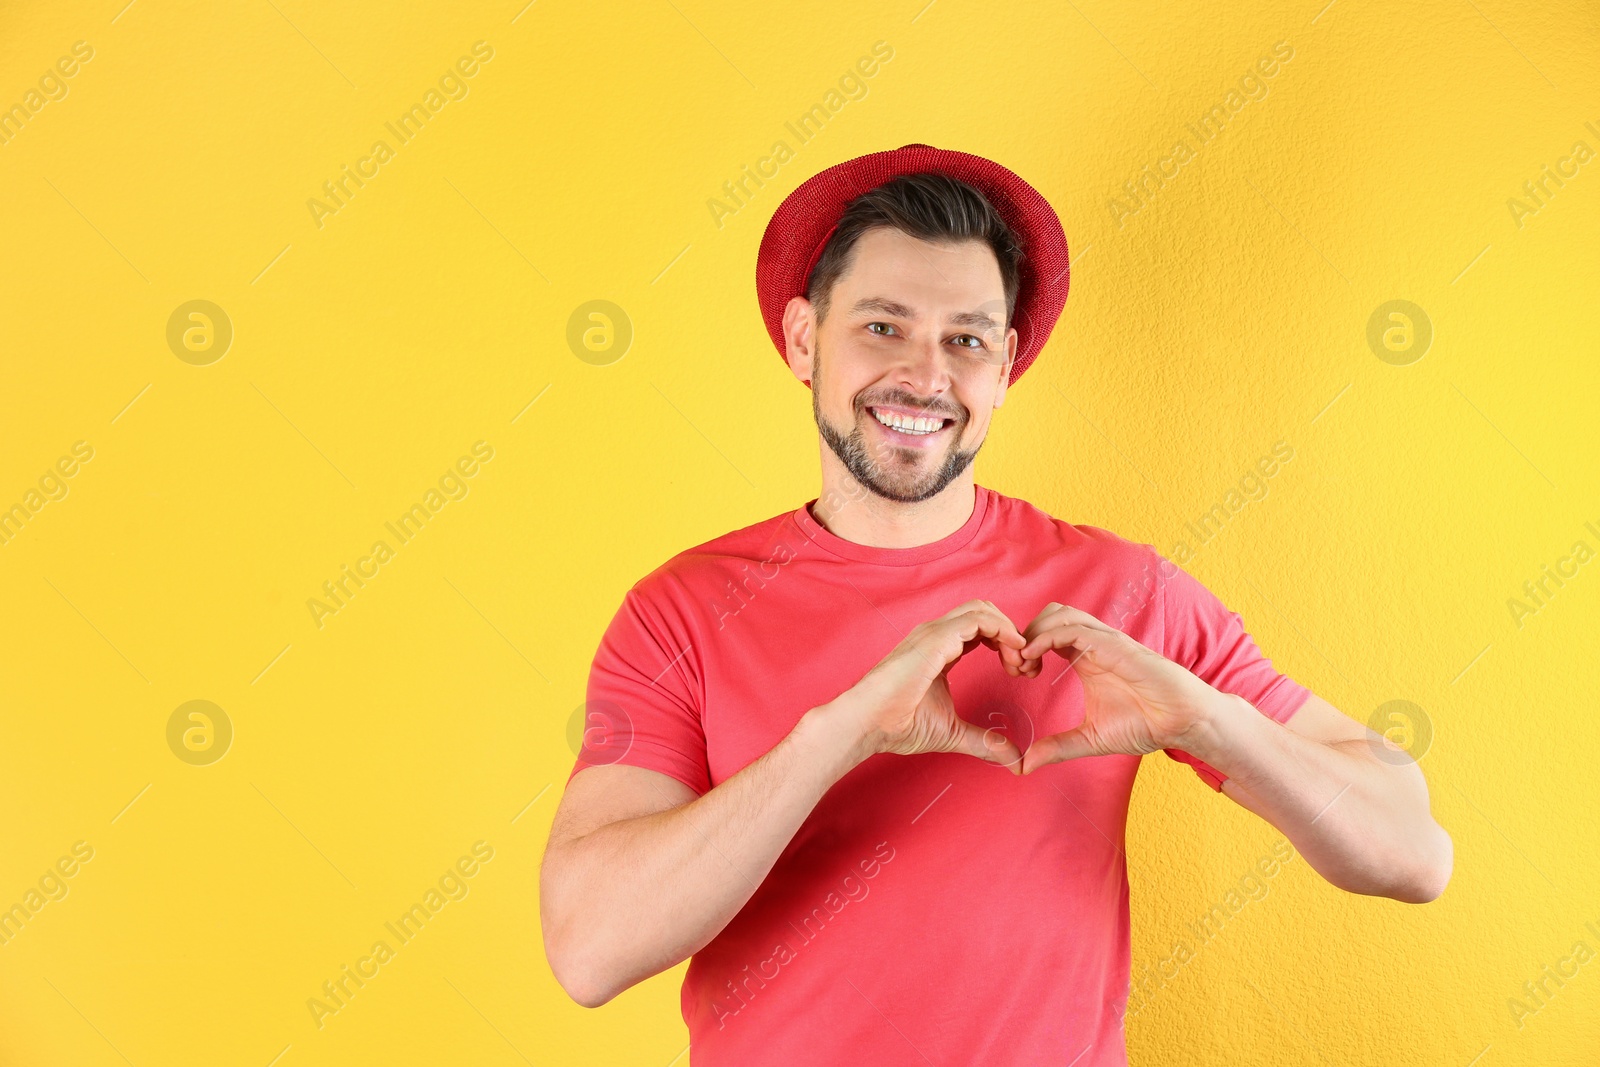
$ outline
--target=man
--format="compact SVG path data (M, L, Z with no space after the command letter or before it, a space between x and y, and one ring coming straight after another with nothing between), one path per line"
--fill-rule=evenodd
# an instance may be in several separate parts
M769 331L793 374L809 386L821 443L822 491L817 500L679 554L631 587L600 644L589 679L585 743L556 816L541 874L541 915L548 959L565 990L589 1007L692 956L680 997L694 1064L1123 1064L1130 953L1124 826L1140 756L1160 750L1191 765L1207 784L1276 826L1325 879L1348 891L1423 903L1441 894L1452 868L1451 838L1432 820L1421 771L1365 728L1272 667L1232 611L1150 546L1060 519L974 483L971 463L1007 390L1037 355L1063 307L1068 283L1066 238L1047 201L1012 172L979 157L914 144L845 162L806 181L775 212L758 255L758 294Z

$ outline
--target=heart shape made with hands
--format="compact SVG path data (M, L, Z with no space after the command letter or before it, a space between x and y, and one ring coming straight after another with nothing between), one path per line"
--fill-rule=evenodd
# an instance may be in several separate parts
M1144 755L1163 748L1182 747L1186 732L1200 720L1217 691L1188 670L1083 610L1051 602L1019 633L1025 644L1015 649L1001 639L993 643L1009 675L1037 679L1044 671L1046 654L1060 655L1079 676L1084 688L1084 718L1077 728L1032 740L1022 757L1021 774L1026 775L1046 765L1085 756L1116 754Z

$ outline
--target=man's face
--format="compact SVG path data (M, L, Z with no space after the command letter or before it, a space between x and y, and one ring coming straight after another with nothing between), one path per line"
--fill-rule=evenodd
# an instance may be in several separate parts
M791 367L811 380L814 413L822 438L859 483L881 497L902 502L922 501L939 493L967 469L985 437L993 410L1001 404L1016 348L1017 332L1006 326L1004 290L996 257L985 242L929 243L889 228L874 228L858 238L847 270L834 282L824 323L810 331L810 363L806 369L791 340ZM809 315L810 303L796 297Z

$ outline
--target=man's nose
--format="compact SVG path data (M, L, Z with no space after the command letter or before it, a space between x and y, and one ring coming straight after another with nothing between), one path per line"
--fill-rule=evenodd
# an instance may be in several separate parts
M951 382L950 370L944 353L939 344L937 333L929 332L902 347L902 361L897 369L898 380L903 387L919 396L930 397L943 394L949 389Z

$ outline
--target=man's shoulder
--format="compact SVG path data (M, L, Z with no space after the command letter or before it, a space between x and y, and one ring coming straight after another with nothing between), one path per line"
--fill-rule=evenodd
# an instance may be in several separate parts
M632 591L642 596L653 597L703 588L708 582L719 586L729 573L737 573L742 566L782 563L792 559L807 539L792 520L793 508L725 533L674 554L634 583Z
M1124 537L1108 529L1088 523L1076 523L1055 516L1029 501L990 490L996 512L996 533L1018 542L1082 551L1111 562L1124 562L1138 565L1148 562L1154 565L1160 562L1160 556L1153 544Z

